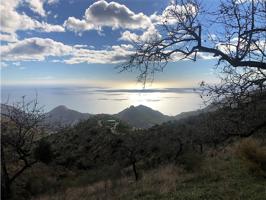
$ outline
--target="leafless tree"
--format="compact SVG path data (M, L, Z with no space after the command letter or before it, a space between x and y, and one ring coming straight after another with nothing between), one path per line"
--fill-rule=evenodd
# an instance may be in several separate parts
M261 88L265 87L266 75L266 61L266 2L263 0L223 0L215 11L207 10L204 5L197 0L178 0L166 8L160 18L158 31L161 35L145 41L135 41L136 52L130 57L128 61L121 66L121 70L131 70L135 69L140 72L139 79L145 82L148 77L158 71L162 71L168 62L176 60L190 59L195 61L205 55L212 56L217 58L217 66L222 66L222 72L226 75L222 81L235 84L233 90L238 83L241 87L241 91L238 91L240 88L233 92L241 93L255 87ZM224 93L220 88L218 91Z
M152 74L157 71L161 71L166 66L167 62L179 59L190 59L195 61L203 56L203 52L218 58L218 64L224 63L236 68L241 67L247 67L259 70L266 70L266 64L265 60L266 54L266 2L263 0L252 0L248 1L244 0L225 0L220 3L216 11L209 11L197 0L178 0L168 7L161 16L159 28L160 37L155 37L146 41L135 41L136 53L131 56L128 61L121 66L123 70L127 70L136 69L140 71L140 79L147 78L148 73Z
M146 82L155 72L162 71L166 67L168 62L187 59L195 61L203 57L212 57L218 61L215 67L219 72L220 83L213 85L202 82L201 86L202 96L206 102L224 105L241 109L250 101L260 101L265 97L266 87L266 0L225 0L217 1L217 7L204 5L204 1L192 0L177 0L168 6L159 18L161 20L156 27L158 31L157 36L145 41L141 40L135 41L136 52L130 56L127 62L120 66L121 71L128 70L135 70L139 71L139 80ZM262 122L260 125L266 123Z
M25 170L29 168L36 163L40 159L33 157L33 148L36 137L40 131L41 122L44 120L44 115L41 108L38 104L37 99L32 101L26 102L25 95L19 103L15 103L11 106L2 104L1 107L1 179L1 183L2 199L8 199L11 194L11 186L14 182Z

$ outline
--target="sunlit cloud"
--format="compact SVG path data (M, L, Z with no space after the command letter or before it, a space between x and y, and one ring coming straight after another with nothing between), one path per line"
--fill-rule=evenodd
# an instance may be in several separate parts
M64 26L69 30L76 32L79 32L91 30L100 30L104 27L111 27L114 29L120 28L131 29L146 29L152 25L151 21L149 17L142 13L137 14L132 11L124 5L114 2L109 2L101 0L94 3L87 8L84 15L82 19L78 19L74 17L70 17L64 22Z
M50 24L44 21L39 21L31 17L24 13L20 13L16 10L27 1L17 0L4 0L6 1L1 1L0 7L1 19L0 17L1 32L5 33L5 35L0 37L5 41L16 41L17 39L15 33L20 30L36 30L44 32L64 32L64 29L65 30L63 26L59 25ZM45 15L45 11L43 9L43 4L44 3L39 0L31 1L33 0L28 0L28 2L31 6L29 7L39 14L43 16ZM10 34L9 36L6 34Z

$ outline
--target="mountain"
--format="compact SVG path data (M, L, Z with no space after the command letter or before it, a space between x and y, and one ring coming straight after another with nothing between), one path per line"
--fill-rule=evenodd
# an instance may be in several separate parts
M174 120L178 120L198 115L202 113L210 111L211 110L207 107L203 109L194 111L186 112L181 113L175 116L171 116L165 115L160 112L143 105L137 106L131 106L127 108L116 114L112 115L115 118L117 118L122 121L127 122L128 124L137 128L149 128L157 124L161 124L168 121ZM53 128L70 125L74 125L83 120L89 119L93 115L88 113L83 113L70 109L63 105L60 105L45 114L46 118L45 122ZM3 113L7 112L8 108L13 107L7 105L1 104L1 109Z
M161 124L168 121L174 120L178 120L193 116L195 116L208 111L204 109L188 112L184 112L178 115L172 117L172 116L165 115L160 112L143 105L137 106L131 106L127 108L116 114L112 115L113 117L125 122L134 127L139 128L149 128L157 124ZM62 105L55 108L46 114L46 121L53 126L55 125L57 126L74 125L83 120L89 119L92 115L87 113L81 113L77 111L70 109Z
M140 128L148 128L154 126L152 125L160 124L167 121L172 120L173 118L169 116L163 114L158 111L152 109L148 107L141 105L137 106L131 106L122 111L117 114L113 115L116 117L123 121L124 121L135 127Z
M85 120L91 117L91 114L85 113L81 113L77 111L70 109L63 105L60 105L53 109L49 112L45 114L46 116L46 121L51 124L54 125L63 125L61 126L69 125L73 125L78 123L79 121L84 120Z

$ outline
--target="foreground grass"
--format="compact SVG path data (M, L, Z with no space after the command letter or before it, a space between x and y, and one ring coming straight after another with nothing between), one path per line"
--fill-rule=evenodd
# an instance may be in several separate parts
M196 200L200 199L209 200L266 200L266 178L260 175L256 175L250 172L242 160L232 153L232 149L212 155L206 155L201 165L194 168L197 170L189 171L185 170L180 166L170 164L162 166L156 169L143 172L141 180L136 183L132 177L127 177L116 180L106 180L83 186L75 187L69 187L56 193L46 194L33 198L32 200L89 200L99 200L103 199L114 200L135 200L133 199L143 200Z

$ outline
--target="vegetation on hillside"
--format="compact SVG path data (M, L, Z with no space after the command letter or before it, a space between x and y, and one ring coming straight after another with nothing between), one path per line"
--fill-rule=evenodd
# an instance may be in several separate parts
M32 158L39 157L40 162L24 171L11 187L12 199L111 199L239 199L261 199L265 198L266 170L265 127L257 128L266 119L265 115L266 103L262 98L256 105L248 104L240 110L223 108L210 112L205 112L198 115L154 126L149 129L136 130L120 120L115 133L107 122L114 117L107 115L98 115L70 127L65 127L54 134L36 138L31 153ZM16 162L9 160L7 167L9 171L15 167Z
M111 116L105 115L95 116L69 127L65 127L50 135L40 133L45 130L42 114L34 101L27 104L24 100L13 107L7 107L8 112L1 115L1 190L3 199L30 199L34 200L59 199L73 200L78 199L119 199L126 200L141 199L145 200L166 199L194 200L198 199L221 200L237 199L258 200L266 199L266 102L265 23L266 3L262 0L241 1L225 0L221 2L216 12L210 12L204 9L198 0L176 0L162 16L163 21L158 23L161 27L160 37L150 38L146 41L135 41L136 53L129 56L128 62L122 65L122 70L136 70L140 71L139 80L145 82L158 71L162 71L168 62L175 58L196 60L207 52L217 58L217 64L221 69L220 83L216 85L201 84L202 95L217 108L209 112L205 112L175 121L171 121L143 130L136 130ZM154 118L167 121L167 117L153 111L153 120L145 114L152 111L147 109L142 113L144 122L137 118L138 109L129 108L130 113L119 113L134 122L146 128L158 122ZM81 114L70 111L75 116ZM221 27L216 32L216 26ZM209 30L215 31L210 35Z

